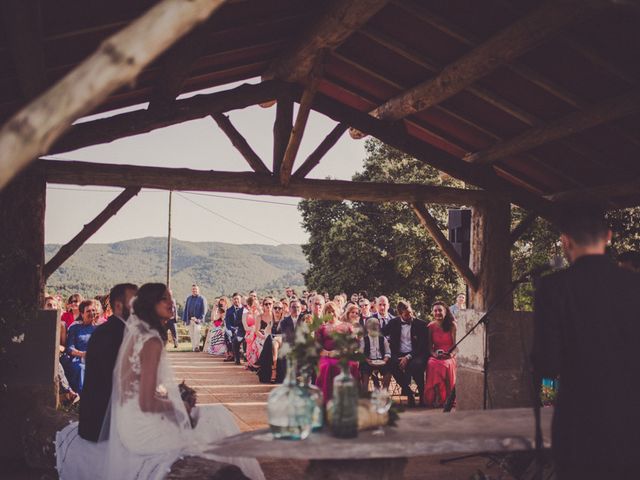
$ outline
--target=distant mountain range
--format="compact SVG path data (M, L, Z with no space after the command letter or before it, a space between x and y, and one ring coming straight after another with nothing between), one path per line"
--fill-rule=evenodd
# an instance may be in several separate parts
M236 291L247 293L251 289L257 290L260 294L275 293L282 296L284 287L289 285L301 291L304 283L302 273L309 267L300 245L286 244L275 246L254 244L238 245L214 242L188 242L173 239L172 248L172 266L171 287L178 302L182 303L191 290L192 283L200 284L201 291L211 303L215 296L231 294ZM109 244L85 244L48 279L47 291L67 295L76 291L86 297L107 293L114 284L121 282L131 282L140 285L147 282L166 282L166 238L148 237ZM47 260L59 249L61 245L50 244L45 246L45 256Z

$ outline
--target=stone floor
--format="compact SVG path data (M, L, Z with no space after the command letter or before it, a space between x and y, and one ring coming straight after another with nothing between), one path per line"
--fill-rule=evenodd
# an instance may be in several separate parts
M223 404L232 412L241 431L248 431L267 427L267 418L266 405L268 394L275 385L264 385L259 383L256 375L245 368L231 363L224 363L221 358L212 357L203 353L183 352L170 352L169 357L174 369L177 382L184 381L198 391L198 404ZM479 470L495 479L511 480L511 477L505 474L496 466L487 466L488 461L483 458L475 457L445 465L439 463L440 457L421 457L411 459L405 470L405 478L412 480L425 478L425 473L429 472L429 478L437 478L443 480L468 480ZM259 459L268 480L285 480L303 478L306 462ZM410 410L401 415L442 415L438 410Z

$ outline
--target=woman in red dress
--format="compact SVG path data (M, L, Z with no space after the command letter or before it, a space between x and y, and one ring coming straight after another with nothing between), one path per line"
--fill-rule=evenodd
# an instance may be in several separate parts
M456 378L456 365L455 353L449 354L448 352L456 342L456 323L453 316L445 303L439 301L434 303L432 310L434 320L428 325L429 335L429 349L430 355L427 366L426 374L425 403L432 407L440 407L444 404L447 397L455 386Z

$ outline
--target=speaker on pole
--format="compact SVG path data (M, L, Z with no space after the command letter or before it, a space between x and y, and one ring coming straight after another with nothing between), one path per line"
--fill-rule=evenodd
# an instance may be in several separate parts
M448 223L449 239L455 249L467 265L469 263L470 257L471 235L471 209L450 209L448 212Z

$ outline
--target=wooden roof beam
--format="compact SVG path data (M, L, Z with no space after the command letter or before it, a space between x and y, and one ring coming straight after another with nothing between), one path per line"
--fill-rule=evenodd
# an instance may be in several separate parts
M286 86L276 81L267 81L259 84L245 84L229 90L208 94L202 94L180 100L175 101L173 107L170 112L152 112L148 110L138 110L88 122L76 124L49 150L50 154L65 152L92 145L110 142L120 138L146 133L155 129L167 126L205 117L213 113L226 112L231 110L240 109L275 99Z
M234 146L239 152L255 172L269 174L271 173L264 163L251 147L246 140L241 134L233 125L228 117L222 113L215 113L211 115L217 124L226 135Z
M441 231L437 221L429 212L423 204L417 203L412 203L411 206L421 225L429 232L433 239L468 285L475 291L478 286L478 279L471 269L468 264L466 264L450 242Z
M276 114L273 127L273 175L279 177L282 163L286 151L293 126L293 96L288 92L283 92L277 97Z
M57 252L44 266L43 273L45 280L53 273L67 260L95 233L113 216L131 199L139 193L141 189L140 187L128 187L112 201L93 220L86 224L80 232L71 240L60 248Z
M270 78L274 77L285 81L305 83L315 64L318 56L323 50L333 50L341 44L355 31L367 23L369 19L387 4L390 0L332 0L328 9L318 20L315 24L305 30L303 36L298 41L293 43L292 47L270 65L265 77Z
M620 118L637 113L640 109L640 88L628 93L602 102L582 111L574 112L564 117L542 126L530 129L512 139L501 142L486 150L468 155L466 161L478 164L489 164L494 163L504 158L528 151L539 146L574 134L605 123L614 121Z
M391 99L376 109L373 114L380 118L396 120L436 105L456 94L502 65L509 63L546 40L566 25L586 17L607 4L605 0L548 0L539 7L475 48L458 60L444 68L442 72L432 79L418 85Z
M223 4L225 0L195 0L188 2L178 2L171 0L165 0L155 5L142 16L102 43L98 50L51 88L13 116L0 130L0 189L4 187L10 180L38 156L47 153L50 147L75 120L90 112L118 88L133 81L143 69L171 45L208 17Z
M483 191L417 184L391 184L375 182L359 182L292 178L288 186L282 185L277 177L266 174L250 172L228 172L193 170L182 168L149 167L86 162L51 160L37 160L36 165L50 183L80 185L93 185L119 187L137 187L179 191L198 191L239 193L257 195L286 196L330 200L347 200L371 202L392 202L397 201L431 203L454 205L473 205L486 201L490 195Z
M312 153L307 157L303 163L297 170L293 176L297 178L305 178L320 162L326 153L336 144L348 128L346 124L342 123L338 123Z
M5 0L0 3L4 26L17 74L22 95L25 100L30 100L34 98L44 90L46 83L46 74L44 58L42 20L40 2L31 0Z
M528 231L538 217L535 213L528 213L513 229L510 234L510 244L513 245L522 235Z

